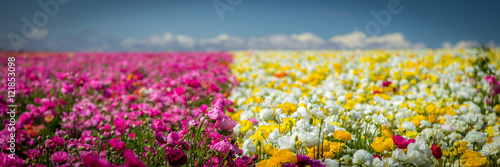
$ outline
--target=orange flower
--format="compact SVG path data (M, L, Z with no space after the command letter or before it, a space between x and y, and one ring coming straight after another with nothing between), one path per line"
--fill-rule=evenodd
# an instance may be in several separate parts
M54 118L54 115L50 114L48 115L46 115L44 119L46 123L51 123Z

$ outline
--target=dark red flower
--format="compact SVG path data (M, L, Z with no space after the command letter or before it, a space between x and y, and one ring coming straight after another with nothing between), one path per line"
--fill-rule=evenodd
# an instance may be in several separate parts
M432 154L436 159L440 159L442 156L443 155L440 147L439 147L435 144L433 144L431 148Z
M167 155L167 160L170 165L171 166L175 167L180 166L186 164L187 160L187 156L185 154L182 150L183 149L175 149L177 150L170 151Z

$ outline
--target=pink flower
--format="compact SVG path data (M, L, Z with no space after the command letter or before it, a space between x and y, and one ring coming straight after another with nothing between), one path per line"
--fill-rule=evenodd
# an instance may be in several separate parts
M203 113L207 113L207 109L209 108L206 104L202 104L199 108L201 109Z
M225 154L232 149L232 145L229 142L225 141L221 141L213 145L212 149L217 152L221 154Z
M165 122L160 119L156 119L153 124L153 128L158 131L163 131L163 132L167 130L167 126L166 126Z
M393 141L396 146L400 149L404 149L407 148L408 144L409 144L402 136L398 135L394 135L393 137Z
M45 143L45 147L49 149L52 149L56 147L56 145L54 141L50 139L48 139L43 143Z
M113 123L114 123L114 126L116 126L116 129L123 132L126 128L126 121L125 119L117 118L119 119L115 119Z
M54 136L52 140L54 141L54 143L60 147L63 147L65 145L65 141L62 137L58 136Z
M70 159L70 155L67 153L63 151L58 151L60 152L57 152L51 155L51 161L56 163L57 164L68 161Z
M122 142L118 139L114 138L109 141L110 146L116 149L117 150L121 150L126 147L124 142Z
M95 155L89 154L90 155L86 155L82 156L82 164L88 167L111 167L114 165L112 165L104 159L99 157Z
M210 120L215 121L220 119L224 114L223 108L219 105L216 105L212 107L208 112L207 116Z
M220 120L219 128L224 131L232 131L235 126L236 126L238 122L232 119L227 116L223 116Z
M167 137L167 143L173 146L179 145L183 136L179 133L177 132L172 132L168 134Z
M379 155L375 154L374 153L373 158L380 158L378 159L382 160L382 157Z

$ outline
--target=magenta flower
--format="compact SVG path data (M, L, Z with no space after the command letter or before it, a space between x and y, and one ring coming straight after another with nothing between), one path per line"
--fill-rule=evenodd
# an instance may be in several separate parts
M409 144L402 136L398 135L394 135L393 137L393 141L396 146L400 149L404 149L407 148L408 144Z
M117 127L115 128L119 131L123 131L122 132L126 129L126 120L119 118L117 119L115 119L113 123L115 124L113 125Z
M67 153L63 151L58 151L60 152L57 152L51 155L51 161L57 164L65 162L69 160L70 159L70 155Z
M65 141L64 138L63 138L59 136L54 136L52 140L53 140L53 141L57 146L62 147L65 145Z
M232 131L235 126L236 126L238 122L232 119L227 116L223 116L220 120L219 128L224 131Z
M118 139L113 138L113 140L112 138L109 142L110 146L116 149L117 150L121 150L126 147L124 142L122 142Z
M217 152L221 154L225 154L229 151L231 150L232 146L229 142L225 141L221 141L217 143L212 146L212 149Z
M56 147L56 145L54 141L50 139L46 139L44 143L45 143L45 147L49 149L52 149Z
M183 136L178 132L172 132L167 135L167 143L173 146L179 145Z
M167 126L164 121L160 120L162 119L157 119L153 122L153 126L154 130L160 131L164 131L163 132L167 130Z

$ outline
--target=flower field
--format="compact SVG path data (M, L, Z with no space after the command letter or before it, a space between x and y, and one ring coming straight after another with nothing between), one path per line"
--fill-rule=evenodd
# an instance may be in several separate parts
M16 110L13 125L9 105L5 100L0 101L0 117L3 121L0 133L0 166L124 166L129 167L152 166L301 166L500 166L500 69L500 54L497 50L475 49L435 50L282 51L197 52L169 53L0 53L3 60L15 56ZM7 79L2 79L0 98L7 99L9 87ZM1 71L8 71L7 60L1 63Z

